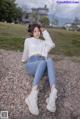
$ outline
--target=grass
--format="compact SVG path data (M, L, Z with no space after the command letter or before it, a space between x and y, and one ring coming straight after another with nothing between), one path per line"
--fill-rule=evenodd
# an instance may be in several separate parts
M50 29L49 27L48 31L50 32L52 38L56 45L56 47L50 51L50 53L59 55L74 56L80 56L80 32L69 31L57 29L52 29L52 28ZM23 51L23 47L24 41L26 37L29 37L29 35L26 31L27 26L25 25L16 24L0 23L0 49L15 50Z
M69 56L80 56L80 32L76 32L63 30L56 30L52 29L54 30L50 30L51 35L56 45L55 50L54 48L51 52L55 54L59 54Z
M27 26L18 24L12 24L4 23L0 23L0 49L15 50L17 51L18 50L22 51L25 38L29 36L28 35L26 31Z

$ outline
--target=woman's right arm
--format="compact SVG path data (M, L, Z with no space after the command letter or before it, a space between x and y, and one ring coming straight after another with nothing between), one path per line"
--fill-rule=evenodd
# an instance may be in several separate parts
M55 44L52 39L49 33L45 28L41 28L42 33L45 40L44 39L45 47L46 48L48 52L53 48L55 47Z
M45 28L41 28L42 33L45 40L46 44L52 48L56 47L55 46L55 44L52 39L49 33Z
M21 60L24 64L27 60L28 56L28 39L25 39L24 46L23 55L22 56L22 60Z

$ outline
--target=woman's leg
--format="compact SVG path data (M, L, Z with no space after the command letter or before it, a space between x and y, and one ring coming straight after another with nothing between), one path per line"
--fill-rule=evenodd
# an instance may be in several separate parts
M45 60L41 60L36 70L34 79L33 84L34 85L38 85L39 87L40 81L42 78L44 74L45 68L46 70L47 65Z
M33 85L33 86L38 85L39 85L40 81L42 78L44 74L44 72L47 66L46 61L47 60L42 60L38 61L32 62L26 64L26 68L29 74L33 75L34 76Z
M48 75L49 77L50 87L56 86L56 76L55 65L52 59L50 58L49 58L46 60L47 64Z
M25 68L28 74L34 76L35 76L35 73L40 62L41 61L36 61L34 62L30 62L26 63Z
M56 106L55 102L57 98L57 94L56 83L56 77L55 66L53 60L50 58L49 58L46 60L47 62L48 73L49 79L51 90L51 94L50 92L49 99L48 97L46 101L47 103L47 109L51 112L55 112L56 110Z
M25 100L25 101L29 108L29 110L32 114L37 115L39 114L39 111L37 103L38 98L38 94L39 90L38 89L39 83L43 75L44 71L46 67L46 61L44 60L40 60L42 61L31 62L28 64L27 65L28 71L30 71L30 73L34 74L35 72L35 77L34 77L32 90L30 94Z

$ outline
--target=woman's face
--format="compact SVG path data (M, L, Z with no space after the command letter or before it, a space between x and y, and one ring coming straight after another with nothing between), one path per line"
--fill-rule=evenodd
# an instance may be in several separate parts
M39 28L37 27L35 27L33 33L33 37L38 38L40 37L41 33Z

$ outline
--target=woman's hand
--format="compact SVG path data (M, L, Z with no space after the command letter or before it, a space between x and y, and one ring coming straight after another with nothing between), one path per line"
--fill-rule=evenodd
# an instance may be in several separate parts
M28 62L26 61L20 61L24 64Z
M41 32L42 32L46 30L46 29L42 27L40 28Z

